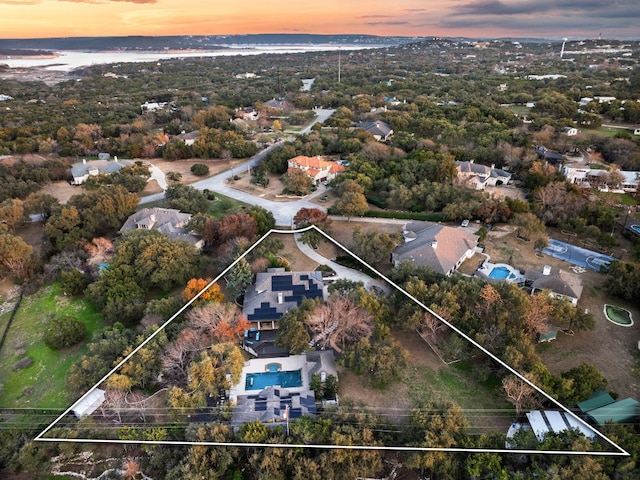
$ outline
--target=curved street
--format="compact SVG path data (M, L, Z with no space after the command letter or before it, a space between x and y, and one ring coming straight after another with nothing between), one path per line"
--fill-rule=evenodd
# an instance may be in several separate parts
M228 186L228 181L233 175L233 169L237 172L254 167L266 157L270 151L283 145L286 140L282 140L271 145L258 153L248 161L222 173L194 183L190 186L200 190L208 190L219 193L239 201L252 205L258 205L272 212L278 226L291 226L293 222L293 216L302 208L322 208L308 200L302 199L289 202L276 202L251 195ZM303 134L310 132L315 123L323 122L335 111L330 109L315 109L317 115L312 123L299 133ZM139 204L145 204L164 199L164 192L143 197Z

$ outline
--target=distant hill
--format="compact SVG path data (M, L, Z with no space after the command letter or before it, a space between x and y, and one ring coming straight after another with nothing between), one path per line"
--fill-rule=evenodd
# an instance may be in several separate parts
M249 35L239 35L177 36L138 36L116 37L77 37L55 38L25 39L0 39L0 49L12 51L12 55L19 54L20 50L45 50L49 51L64 50L99 51L125 50L130 51L151 51L196 49L209 50L231 47L235 45L307 45L332 43L338 44L387 45L396 45L418 40L414 37L386 37L370 35L327 35L305 34L253 34Z

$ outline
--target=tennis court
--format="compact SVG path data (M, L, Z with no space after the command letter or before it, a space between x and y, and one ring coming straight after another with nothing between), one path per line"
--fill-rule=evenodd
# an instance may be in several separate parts
M568 262L577 265L596 271L600 271L601 267L608 265L611 261L615 260L613 257L553 239L549 239L549 245L542 252L548 255Z

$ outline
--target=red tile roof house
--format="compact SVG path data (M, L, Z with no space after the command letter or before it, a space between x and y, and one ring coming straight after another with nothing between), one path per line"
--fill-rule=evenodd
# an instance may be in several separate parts
M290 159L288 162L288 169L297 169L301 170L314 180L316 184L326 181L332 180L336 175L345 171L345 167L342 165L332 161L328 161L319 156L311 157L301 155Z
M418 266L430 266L434 271L446 275L451 275L467 259L472 257L476 250L479 236L465 231L465 230L428 222L412 222L405 225L403 229L403 235L405 239L405 243L397 247L392 254L392 263L397 266L401 261L407 260Z

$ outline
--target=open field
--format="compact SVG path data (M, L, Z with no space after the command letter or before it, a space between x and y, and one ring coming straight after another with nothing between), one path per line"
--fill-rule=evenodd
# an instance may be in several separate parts
M12 325L8 336L0 354L0 377L2 381L2 389L0 393L0 407L25 407L58 408L67 407L73 399L68 398L65 388L65 379L70 366L87 351L85 346L78 346L59 351L52 350L45 345L42 338L49 318L54 315L71 315L83 320L87 329L87 341L102 325L102 317L86 300L64 297L59 284L53 284L30 296L25 296ZM16 363L23 358L30 358L33 362L30 366L20 369L15 368Z

